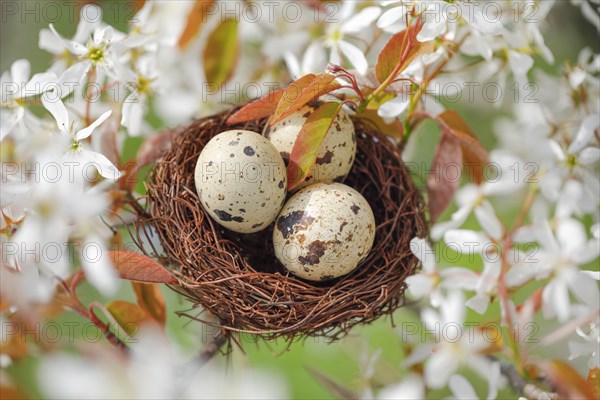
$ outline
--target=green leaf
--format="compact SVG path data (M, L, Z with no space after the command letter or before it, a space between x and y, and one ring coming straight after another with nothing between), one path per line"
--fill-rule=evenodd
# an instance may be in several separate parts
M394 78L405 69L406 69L411 62L420 56L433 52L434 46L433 41L423 42L416 41L416 35L421 27L412 27L410 31L404 30L394 35L387 43L379 54L375 70L378 81L382 84L390 75L395 74ZM399 64L401 64L398 70L394 73Z
M292 189L304 180L310 169L314 163L319 149L334 119L342 107L342 103L332 102L328 102L322 104L309 116L298 135L293 147L288 166L288 189Z
M165 283L170 284L178 282L164 267L149 257L138 253L126 251L110 251L109 256L121 278L129 280L150 283Z
M146 312L142 308L135 304L124 301L113 301L106 306L107 309L121 327L128 335L133 336L139 329L143 325L151 320Z
M203 58L206 81L214 84L220 87L224 83L231 77L235 68L237 61L239 52L238 37L238 21L231 19L226 19L219 24L209 37L204 51Z
M304 80L302 78L290 84L283 94L277 106L277 108L271 120L271 124L275 124L287 116L298 110L312 100L332 91L339 89L340 84L334 81L336 76L329 74L319 74L311 80L308 79Z
M198 33L208 17L214 6L214 0L196 0L194 5L188 15L186 24L178 43L179 48L184 48Z

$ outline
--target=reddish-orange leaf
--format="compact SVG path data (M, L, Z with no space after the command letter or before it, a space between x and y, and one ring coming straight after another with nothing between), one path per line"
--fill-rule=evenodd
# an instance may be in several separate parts
M291 153L287 172L288 174L288 189L292 189L304 180L310 169L315 162L318 151L333 120L342 107L342 103L332 102L328 102L322 104L309 116L298 135Z
M126 251L110 251L109 255L116 269L119 273L121 278L134 281L153 283L177 283L176 279L161 265L149 257L138 253Z
M484 179L484 170L489 161L488 154L464 120L455 112L451 110L447 110L439 115L439 119L444 122L443 131L455 137L459 140L462 151L464 165L469 172L473 171L472 178L478 184L482 183Z
M458 139L448 134L443 133L435 154L431 171L429 175L427 184L429 204L429 209L431 222L435 222L437 219L448 206L452 200L454 194L459 186L462 160L462 153L460 144Z
M232 76L236 66L239 52L238 33L238 22L233 19L226 19L219 24L209 37L203 53L203 63L206 81L210 84L220 87L224 83Z
M178 43L179 48L184 48L198 33L208 17L208 15L214 11L214 0L196 0L194 5L188 15L186 24Z
M156 284L137 282L130 282L133 288L135 293L138 305L143 309L155 320L162 325L164 325L166 321L166 314L165 301L159 286Z
M339 89L340 84L334 81L336 76L329 74L319 74L311 81L300 79L290 84L283 94L272 117L271 124L274 124L301 108L312 100L332 91Z
M6 299L1 296L0 297L0 314L9 308L9 303Z
M596 398L593 393L592 389L573 367L566 363L558 360L552 360L544 363L544 371L546 374L546 378L553 388L557 391L559 398L570 399L592 399Z
M24 395L20 390L12 386L9 386L9 382L3 382L0 385L0 399L7 400L24 400L30 398Z
M250 103L239 110L228 118L227 123L232 124L240 123L263 118L273 115L287 88L283 88L274 91L263 97ZM295 84L299 86L306 86L316 79L316 75L312 74L308 74L295 81Z
M259 99L255 100L243 107L228 118L226 122L230 125L264 118L272 115L277 107L277 105L285 90L285 88L278 89Z
M32 324L28 324L21 321L17 322L11 322L9 321L2 324L6 324L7 330L10 325L12 334L7 331L0 344L0 353L9 357L14 361L19 360L29 355L29 346L27 340L25 340L27 336L27 332L35 332L36 327Z
M122 329L124 329L127 334L131 336L135 335L139 330L142 325L151 322L152 320L146 311L137 305L129 302L117 300L110 303L106 306L107 309L118 323Z
M387 43L379 54L375 70L377 79L381 83L385 81L390 75L395 74L394 78L405 69L407 68L410 63L418 57L432 52L434 47L433 41L423 42L416 41L416 35L421 27L412 27L409 34L406 29L394 35ZM398 64L401 64L397 70Z
M594 395L594 398L600 398L600 369L598 368L591 368L589 371L588 376L586 381L587 383L590 387Z

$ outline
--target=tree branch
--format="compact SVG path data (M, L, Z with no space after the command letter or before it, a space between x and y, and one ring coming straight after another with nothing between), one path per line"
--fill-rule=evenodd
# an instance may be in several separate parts
M496 357L490 356L490 359L500 364L500 371L507 379L511 388L516 392L521 394L531 400L558 400L559 398L557 393L552 392L548 392L531 383L527 382L517 371L515 367L510 363L498 360Z

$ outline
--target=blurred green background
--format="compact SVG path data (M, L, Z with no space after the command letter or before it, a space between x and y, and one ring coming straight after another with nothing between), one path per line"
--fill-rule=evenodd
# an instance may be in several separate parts
M404 308L395 313L394 318L397 328L392 329L390 319L382 319L371 325L356 327L348 337L339 342L329 344L321 340L309 339L288 346L284 341L254 343L253 338L242 338L243 351L235 347L228 364L224 358L217 358L210 362L226 365L231 369L247 364L275 372L286 381L294 398L311 399L336 397L309 372L315 370L323 373L339 383L361 393L364 386L359 368L361 356L382 348L382 354L376 368L375 381L378 386L399 381L403 375L401 366L404 356L404 345L399 334L402 323L419 321L416 309ZM2 71L9 69L12 62L19 58L26 58L32 62L32 73L44 71L51 64L51 55L38 48L38 31L53 22L58 31L69 37L74 33L78 17L70 20L70 9L76 2L52 2L60 7L62 17L54 18L55 13L45 15L33 11L24 15L21 10L40 10L44 2L2 0L0 35L0 64ZM596 53L600 47L595 29L581 17L579 9L570 5L568 1L559 1L546 23L545 39L556 58L556 63L551 66L539 59L537 65L551 74L559 74L566 60L576 61L579 50L585 46L592 47ZM202 347L203 329L210 329L175 315L175 311L187 310L192 305L164 286L162 290L167 300L168 318L168 331L171 337L188 349L191 357ZM495 147L492 124L499 111L492 108L488 111L471 112L468 107L459 104L459 110L488 149ZM30 357L8 368L30 395L36 397L40 394L34 382L35 357ZM418 134L415 159L427 163L431 160L439 134L432 125L426 125ZM123 2L104 1L99 4L106 10L105 15L115 15L114 10L121 9L120 15L125 15ZM125 147L124 161L132 159L142 139L129 139ZM469 320L487 322L498 315L498 306L494 304L484 319L472 312L468 316ZM546 356L565 356L565 345L537 349ZM486 383L471 373L467 373L481 396L487 395ZM117 298L134 301L129 285L124 282ZM81 296L84 302L101 298L93 289L86 287ZM467 257L461 257L455 265L480 268L480 261L470 262ZM126 29L125 18L115 21L104 20L122 30ZM70 313L62 317L62 321L83 321L76 315ZM9 13L8 3L14 3L21 12L17 16ZM515 210L505 210L501 218L511 221L514 217ZM517 398L516 394L504 389L498 398ZM447 390L432 392L432 399L449 395ZM542 337L545 327L542 320L537 337ZM528 289L518 296L523 299L532 289ZM466 226L477 227L471 218ZM446 211L446 216L454 210Z

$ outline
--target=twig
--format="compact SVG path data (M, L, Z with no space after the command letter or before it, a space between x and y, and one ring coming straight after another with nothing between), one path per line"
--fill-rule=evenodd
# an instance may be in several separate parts
M195 361L197 361L201 366L205 364L220 351L222 346L228 341L229 335L226 330L218 334L207 344L203 347Z
M521 394L531 400L550 400L559 399L558 394L553 392L546 391L533 384L528 382L520 375L512 364L504 361L503 362L492 356L487 357L500 364L500 371L507 379L511 388L516 392Z
M179 378L174 398L182 398L184 393L195 375L202 366L203 366L219 352L220 352L221 348L228 340L230 336L227 331L222 331L212 338L213 339L203 347L198 356L180 366Z

